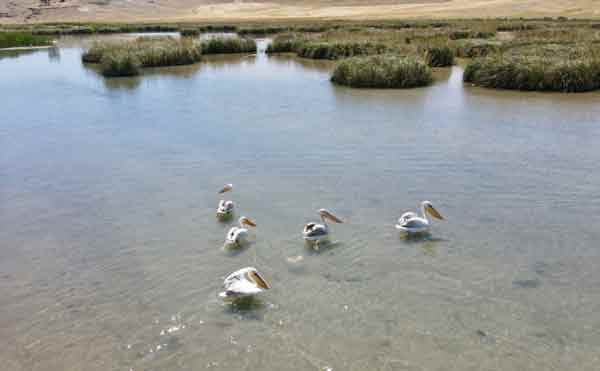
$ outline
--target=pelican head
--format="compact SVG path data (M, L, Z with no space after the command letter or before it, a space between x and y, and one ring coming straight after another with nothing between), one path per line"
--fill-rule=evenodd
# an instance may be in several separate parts
M217 193L222 194L223 194L232 190L233 189L233 185L231 184L225 184L222 189Z
M248 226L255 227L257 226L254 221L253 222L250 218L243 216L239 219L239 223L241 227Z
M445 220L443 216L435 209L430 201L423 201L422 206L423 206L423 210L433 217L439 220Z
M343 223L343 221L338 218L326 209L320 209L319 211L319 215L323 218L331 221L337 223Z
M251 270L249 270L247 274L250 280L256 284L256 285L265 290L267 290L271 288L269 284L266 281L255 268Z

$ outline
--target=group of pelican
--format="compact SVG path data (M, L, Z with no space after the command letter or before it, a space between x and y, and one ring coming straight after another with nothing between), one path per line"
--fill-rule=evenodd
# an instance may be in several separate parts
M243 298L251 297L271 288L255 267L246 267L230 274L224 281L224 290L219 296L225 300L232 301ZM435 219L444 220L443 216L436 210L430 201L423 201L420 206L420 214L411 211L403 213L396 224L396 229L405 234L412 235L428 233L431 226L430 216ZM308 245L317 250L324 243L328 241L330 234L330 228L326 221L334 223L342 223L344 222L327 209L320 209L318 213L322 223L314 222L307 223L304 227L302 233L303 238ZM238 221L238 225L231 228L227 234L224 246L228 248L241 248L247 243L250 232L247 227L256 227L256 223L247 217L241 216ZM219 220L224 221L230 220L234 216L235 204L230 200L220 200L216 213ZM223 194L233 190L233 184L226 184L218 193Z

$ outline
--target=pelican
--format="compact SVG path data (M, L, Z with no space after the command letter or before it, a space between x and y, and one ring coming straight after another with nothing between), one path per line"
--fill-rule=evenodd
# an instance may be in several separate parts
M234 209L234 205L233 201L227 200L220 200L217 210L217 216L220 220L224 220L229 218L233 215ZM232 190L234 185L230 184L227 184L217 193L223 194Z
M221 292L219 295L223 300L232 301L236 299L253 296L271 288L269 285L262 277L254 267L247 267L232 273L224 279L224 287L225 291Z
M228 233L226 238L225 245L227 247L240 247L246 242L249 235L249 231L246 226L256 227L256 224L249 218L243 216L238 221L239 225L231 228Z
M303 236L304 240L313 244L316 249L318 249L320 243L328 238L329 234L329 227L326 221L327 220L337 223L343 223L342 221L326 209L320 209L319 214L321 218L323 224L319 224L313 222L306 224L303 230Z
M437 219L444 220L442 216L433 206L430 201L423 201L421 204L421 216L413 212L406 212L399 218L396 227L398 230L409 233L421 233L426 232L429 230L431 222L428 218L428 214Z

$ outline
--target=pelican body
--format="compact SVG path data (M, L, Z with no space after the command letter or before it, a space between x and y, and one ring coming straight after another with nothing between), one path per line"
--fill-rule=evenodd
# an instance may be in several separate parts
M224 291L219 294L220 297L227 301L234 301L238 299L250 297L261 293L266 290L270 289L269 285L254 267L247 267L232 273L224 279Z
M220 200L217 210L217 218L220 220L225 220L230 219L233 215L235 207L233 201L229 200ZM232 190L234 186L231 184L226 184L219 192L219 194L223 194Z
M303 236L304 240L312 244L317 249L319 248L319 244L327 240L329 236L330 230L328 225L326 221L328 220L335 223L342 223L342 221L326 209L320 209L319 214L321 218L322 224L312 222L305 225L303 231Z
M398 224L396 225L396 229L410 234L425 233L429 231L431 224L428 215L440 220L445 220L442 216L433 206L430 201L423 201L421 204L421 216L414 212L405 212L398 220Z
M225 244L226 247L242 247L247 241L250 233L246 226L256 227L256 224L250 219L246 217L242 216L238 221L239 225L231 228L228 233L226 237Z

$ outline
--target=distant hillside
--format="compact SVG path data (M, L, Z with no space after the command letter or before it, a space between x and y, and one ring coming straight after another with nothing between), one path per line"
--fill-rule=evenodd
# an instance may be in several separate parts
M231 21L285 19L330 19L335 18L358 19L420 18L474 17L525 16L525 17L558 16L600 18L600 0L426 0L379 0L369 1L347 0L335 1L329 0L137 0L0 0L0 22L82 21L153 21L157 20L190 21Z

